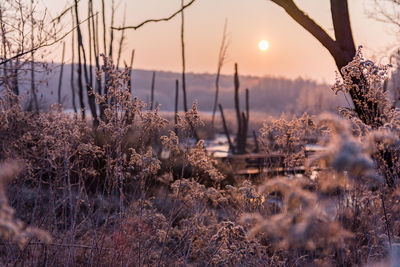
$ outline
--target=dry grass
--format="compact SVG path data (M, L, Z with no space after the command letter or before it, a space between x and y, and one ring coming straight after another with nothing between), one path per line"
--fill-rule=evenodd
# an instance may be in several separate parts
M248 179L228 179L215 160L206 155L201 141L191 148L185 141L192 133L191 125L202 125L195 104L188 113L180 116L178 122L179 135L171 131L175 127L156 111L148 111L138 99L132 100L126 85L126 72L115 69L107 59L102 71L108 72L111 84L106 105L106 116L95 130L76 117L66 115L56 105L48 112L34 114L21 110L18 98L9 93L0 99L0 156L2 160L19 158L18 164L7 160L0 168L0 205L1 265L51 266L69 265L80 266L245 266L364 265L394 262L400 240L400 220L397 160L390 167L385 153L391 153L392 159L398 159L398 150L399 114L390 110L381 119L384 123L371 127L353 116L348 119L332 115L272 119L267 121L262 128L263 150L268 158L271 153L282 153L285 167L304 166L317 166L322 169L313 180L308 170L304 175L262 179L259 185ZM325 146L326 150L307 159L304 153L304 144L313 141ZM384 75L372 76L375 94L367 95L386 107L380 91ZM160 159L161 146L171 151L171 158L166 161ZM254 113L250 119L258 122L252 126L257 129L259 121ZM358 58L354 66L363 66L363 58ZM204 136L212 135L215 130L205 130ZM338 84L335 89L343 88L349 84ZM365 72L375 69L369 66ZM97 96L98 102L105 101Z

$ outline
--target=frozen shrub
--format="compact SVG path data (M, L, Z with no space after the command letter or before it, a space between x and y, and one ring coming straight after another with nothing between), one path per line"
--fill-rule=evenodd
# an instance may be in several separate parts
M0 97L0 156L2 160L9 158L21 158L25 167L7 190L9 201L5 196L5 177L15 176L18 166L7 161L0 168L0 237L25 245L22 252L8 242L2 247L0 261L6 265L58 266L62 265L101 266L119 265L124 266L249 266L362 265L381 261L390 254L390 247L395 248L400 244L400 195L398 190L400 117L398 112L391 108L381 87L386 70L363 59L360 51L352 63L344 69L344 80L337 83L334 89L346 92L361 81L363 85L357 89L361 101L366 100L365 115L357 116L347 108L345 118L334 115L310 116L306 114L288 119L284 117L266 122L261 132L268 168L305 169L302 173L281 177L262 177L254 180L243 177L227 182L227 177L220 170L216 160L207 156L203 141L190 139L201 122L196 103L175 125L178 133L165 129L167 122L156 109L150 112L139 99L132 98L127 84L128 70L118 70L107 57L98 75L107 73L107 95L96 97L104 112L97 125L92 126L87 122L66 114L56 104L47 112L36 114L21 110L18 98L12 95ZM308 158L304 148L308 144L320 144L322 149ZM53 240L50 247L43 245L49 235L24 225L36 225L50 233ZM169 158L160 159L161 147L169 153ZM280 160L272 162L277 155Z
M204 147L204 142L205 141L202 140L198 141L195 147L190 149L189 150L187 154L187 159L190 165L200 171L202 175L207 175L210 179L216 183L218 183L225 179L225 177L214 167L215 163L213 161L207 154Z
M318 199L318 195L304 188L309 183L307 180L294 178L290 180L286 178L276 178L263 185L260 189L260 193L273 194L279 193L282 197L282 208L280 212L267 218L256 214L243 216L243 220L253 222L254 226L248 234L253 237L260 233L266 233L268 239L278 248L288 249L292 248L310 250L320 249L327 250L330 248L340 247L344 245L344 240L352 236L350 233L341 228L339 223L335 221L335 217L328 213L325 206L326 204Z
M381 178L377 175L375 164L372 158L372 148L375 144L375 139L358 137L353 135L349 122L334 115L325 114L320 116L320 123L327 125L330 130L331 130L329 140L325 145L325 151L317 154L315 157L311 158L311 162L319 160L323 167L330 167L340 175L346 172L346 176L354 180L357 179L370 179L364 181L368 183L379 182Z
M318 137L321 133L321 131L314 123L312 119L308 114L304 113L300 118L294 117L290 120L285 119L283 116L279 119L274 121L266 121L260 131L262 139L261 140L267 158L269 158L276 153L283 157L283 162L278 162L278 167L282 163L287 168L291 168L304 165L305 160L304 145L310 143L315 143ZM277 163L269 162L267 161L270 167L274 167Z
M391 105L389 102L384 89L384 80L386 79L389 65L381 66L382 65L377 65L373 62L364 58L360 46L353 60L347 65L341 69L343 79L338 77L332 89L336 94L339 92L346 94L350 92L354 92L353 102L355 100L355 107L358 108L362 107L362 110L355 110L353 111L349 109L343 110L348 117L358 117L365 124L375 128L383 125L386 121L387 117L391 112Z

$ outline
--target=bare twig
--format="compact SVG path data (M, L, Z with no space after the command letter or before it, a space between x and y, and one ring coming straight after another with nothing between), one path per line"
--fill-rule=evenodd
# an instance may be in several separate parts
M49 47L57 43L65 38L71 33L80 25L90 19L91 18L88 18L79 23L79 25L74 27L62 36L53 41L53 42L41 44L33 48L26 51L21 52L11 57L0 62L0 65L3 65L13 60L23 56L27 54L31 53L37 50L45 47Z
M193 4L196 0L191 0L190 2L184 5L182 5L180 9L168 17L157 19L149 19L135 26L116 27L112 27L112 29L117 30L132 29L136 30L148 23L155 22L168 21L170 20L180 13L182 13L184 9L185 9Z
M212 126L214 126L215 116L217 108L218 103L219 87L220 72L226 60L226 55L229 44L229 42L227 39L227 20L225 20L224 28L223 33L221 44L219 52L218 60L217 73L215 83L216 88L212 118Z
M64 10L65 11L60 12L62 13L50 21L50 23L52 23L56 21L60 21L62 17L66 15L69 11L73 11L74 5L76 4L74 4L72 5ZM80 1L81 0L78 0L78 4Z

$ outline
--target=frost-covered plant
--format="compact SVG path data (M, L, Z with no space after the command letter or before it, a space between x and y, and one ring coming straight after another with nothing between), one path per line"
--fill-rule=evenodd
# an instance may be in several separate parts
M213 181L217 184L226 178L215 168L215 162L208 156L204 147L204 142L205 141L201 140L197 142L196 146L190 149L187 153L187 160L192 167L201 172L201 174L206 175Z
M198 140L194 146L187 145L184 143L180 144L180 140L174 131L170 131L168 137L167 135L161 136L160 140L165 150L172 152L171 158L174 159L178 158L184 170L186 166L191 168L193 175L196 175L203 180L208 180L215 184L218 184L226 178L216 167L217 161L213 159L208 155L204 146L204 140ZM185 113L185 119L183 119L178 115L176 128L179 130L183 138L190 136L194 128L203 125L197 110L197 102L195 101L192 106L191 110Z
M160 168L160 162L153 152L152 143L157 133L166 126L167 121L158 115L158 107L153 111L143 111L145 104L136 98L132 99L130 88L128 86L130 72L127 68L123 70L118 69L113 63L111 59L103 56L104 64L96 75L106 74L108 78L106 79L108 91L104 96L96 94L96 100L104 110L104 117L100 118L99 125L97 129L98 134L104 139L102 145L105 152L106 163L105 174L106 183L113 187L118 188L121 199L121 208L124 195L124 184L129 184L130 180L140 178L141 182L141 190L143 191L144 179L153 176Z
M376 165L372 158L375 148L375 138L370 134L365 137L353 135L350 122L337 116L330 114L324 114L319 117L319 122L327 126L329 130L329 140L325 145L325 151L318 153L310 159L309 165L314 161L320 161L325 169L327 168L331 168L339 174L343 174L345 171L346 176L353 180L361 179L365 182L374 185L381 180L376 170Z
M243 222L252 222L254 225L248 234L253 237L260 233L264 233L268 239L278 248L285 249L300 249L311 250L320 249L327 250L344 245L344 240L352 236L349 232L341 228L334 215L329 213L327 209L328 205L319 199L317 194L306 188L312 186L309 180L301 178L288 179L283 177L281 178L275 178L267 182L260 188L260 192L268 196L273 194L281 196L282 205L279 213L266 218L258 214L249 214L243 217Z
M386 121L388 116L391 112L391 105L384 89L384 83L388 73L389 65L377 65L373 62L364 58L362 52L362 48L360 45L353 60L347 65L340 70L343 78L337 77L336 82L331 89L336 93L341 92L345 94L350 93L354 103L354 109L343 109L342 112L349 117L354 117L356 116L365 124L375 128L383 125Z
M341 92L351 94L354 101L354 109L344 107L341 111L343 115L351 120L353 128L357 131L360 136L368 137L371 131L381 134L398 135L399 131L399 113L391 105L384 87L389 65L382 66L365 59L362 54L360 46L353 61L342 69L343 79L338 78L335 84L332 88L335 93ZM398 142L383 142L383 138L375 138L375 144L376 150L372 157L375 161L381 175L385 177L386 183L389 187L395 187L400 171L397 161L400 152Z
M264 151L265 151L267 159L277 154L278 158L282 157L284 161L275 163L266 161L268 167L274 167L277 163L279 167L283 162L283 166L290 168L304 165L305 159L304 145L308 143L314 143L321 134L321 130L315 124L312 119L308 114L304 113L301 117L298 118L294 116L291 120L286 120L283 116L277 120L273 121L266 121L260 131L262 139L261 139Z

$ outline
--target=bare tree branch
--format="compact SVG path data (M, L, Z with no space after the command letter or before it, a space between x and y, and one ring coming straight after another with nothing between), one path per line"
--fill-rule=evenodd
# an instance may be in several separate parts
M321 27L303 11L299 9L295 3L291 0L270 0L280 6L298 23L310 33L335 57L334 53L339 53L340 48L338 46L335 40L333 40L331 36Z
M55 18L50 21L50 23L52 23L56 21L60 21L63 16L64 16L70 11L74 8L74 4L72 5L63 11L62 11L60 15L59 15ZM80 1L81 0L78 0L78 4Z
M26 51L21 52L11 57L0 62L0 66L5 64L13 60L40 49L45 47L49 47L57 43L65 38L79 26L76 26L74 27L62 36L53 41L53 42L41 44L33 48ZM81 24L85 22L91 18L92 16L86 19L79 23ZM98 13L94 14L95 15Z
M164 18L156 19L151 19L144 21L141 23L135 26L117 27L112 27L112 29L117 30L132 29L136 30L148 23L155 22L168 21L175 17L175 16L179 14L185 9L193 4L196 0L191 0L190 2L184 5L177 11L168 17Z
M373 0L374 4L374 9L371 10L367 13L369 16L377 21L381 22L395 25L396 27L400 27L400 21L399 23L400 13L399 9L400 7L400 1L398 0Z

